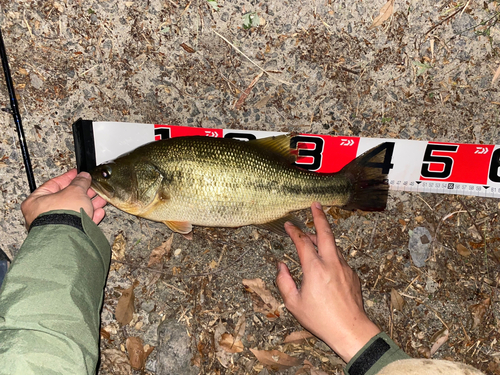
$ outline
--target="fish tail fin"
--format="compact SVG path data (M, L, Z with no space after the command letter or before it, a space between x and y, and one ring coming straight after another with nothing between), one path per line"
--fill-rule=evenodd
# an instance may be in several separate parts
M393 149L389 147L388 141L371 149L359 156L344 167L340 172L350 180L352 184L352 192L349 201L342 208L347 210L378 211L382 211L386 208L389 187L387 179L387 175L392 165L390 161L393 152L387 152ZM389 155L389 160L385 157Z

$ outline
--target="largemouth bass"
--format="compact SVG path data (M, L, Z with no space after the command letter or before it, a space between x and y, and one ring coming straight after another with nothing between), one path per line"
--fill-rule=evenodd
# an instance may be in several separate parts
M387 175L377 166L384 161L386 149L380 146L361 155L335 174L320 174L300 169L293 165L295 157L290 148L290 134L248 141L196 136L180 137L149 143L110 162L97 166L92 172L92 188L107 201L125 212L151 220L165 223L171 230L184 234L191 232L193 225L220 227L235 227L254 225L283 234L285 221L297 222L290 213L308 207L315 201L328 206L334 205L350 210L380 211L385 209L388 195Z

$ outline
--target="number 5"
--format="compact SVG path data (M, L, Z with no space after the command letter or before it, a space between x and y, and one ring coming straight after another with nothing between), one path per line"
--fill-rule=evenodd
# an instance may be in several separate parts
M434 151L443 152L447 152L456 153L458 149L459 145L450 145L428 144L425 151L421 171L421 176L425 178L440 179L445 179L451 176L452 171L454 162L453 157L447 156L433 155ZM431 171L430 167L432 163L442 165L442 171Z

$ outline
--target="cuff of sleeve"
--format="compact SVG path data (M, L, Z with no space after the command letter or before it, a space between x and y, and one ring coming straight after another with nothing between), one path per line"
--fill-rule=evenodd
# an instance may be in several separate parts
M41 227L47 225L68 225L80 230L85 233L93 244L100 252L102 256L102 260L105 267L109 268L110 261L109 257L110 249L110 245L103 233L82 208L79 213L71 210L53 210L39 215L32 223L29 229L29 231L36 227Z
M397 360L411 358L398 347L389 337L386 333L382 332L375 336L353 357L344 370L346 375L375 375L384 367L388 364Z

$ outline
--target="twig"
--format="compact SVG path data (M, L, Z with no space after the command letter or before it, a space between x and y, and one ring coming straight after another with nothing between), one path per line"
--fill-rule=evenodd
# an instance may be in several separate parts
M486 242L486 240L483 234L476 223L475 219L472 215L469 209L465 203L464 204L463 200L458 197L457 198L458 200L462 206L467 212L472 221L474 226L484 242Z
M288 85L292 85L292 83L284 81L281 80L272 76L269 71L266 70L261 67L251 59L245 54L226 38L214 30L212 30L213 32L227 43L232 47L239 53L244 57L251 63L264 73L267 74L270 78L275 80L283 84Z
M28 23L25 15L25 10L23 13L23 19L28 29L29 35L30 33L30 37L33 41L33 38L34 40L31 28Z
M222 268L219 268L212 271L198 274L194 274L178 276L176 277L184 278L201 277L208 276L219 273L230 268L242 259L252 248L250 248L243 253L232 263L226 267Z
M424 202L429 208L430 209L433 211L435 210L419 195L416 195L417 197L418 198Z
M471 0L468 0L466 4L464 5L462 10L460 14L460 18L462 16L465 11L465 10L468 6Z
M193 1L190 1L183 11L179 17L180 18L184 15L189 8L192 2Z
M420 298L409 295L404 293L400 293L400 295L414 300L418 303L422 304L431 310L446 328L449 329L449 327L440 316L436 310L421 300Z
M165 282L163 282L164 285L168 287L183 293L187 295L189 295L189 293L187 293L187 292L172 285Z
M424 35L424 37L436 28L448 20L453 17L465 8L467 6L462 6L449 16L444 19L440 21L435 25L430 28Z
M379 218L378 216L376 220L371 235L370 239L367 250L370 251L374 237L378 224Z
M251 248L243 253L232 263L226 267L216 269L212 271L204 273L187 275L173 275L172 273L159 270L155 269L151 267L147 267L134 264L124 261L114 259L110 259L112 263L118 263L145 270L155 273L158 273L164 275L169 275L175 277L183 278L198 277L213 275L228 269L240 261L251 249Z
M288 259L294 263L298 266L300 267L300 263L299 263L288 255L288 254L285 253L284 256Z

